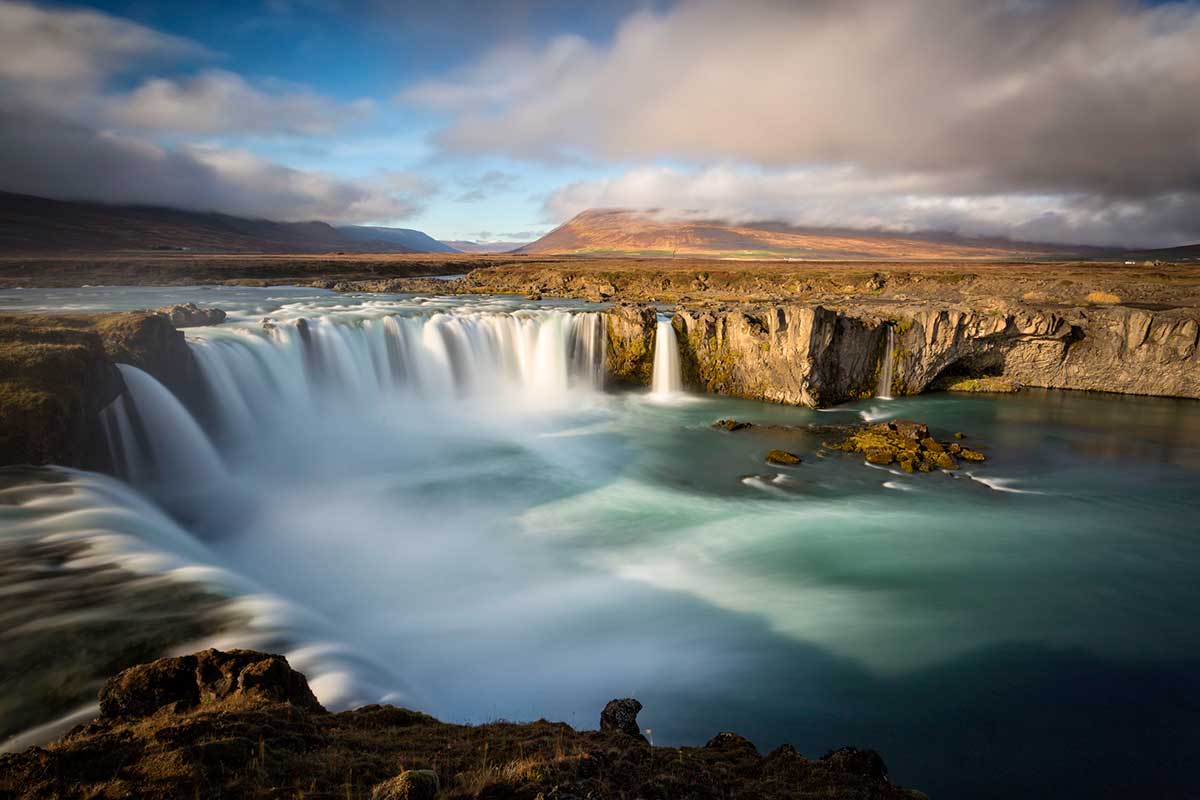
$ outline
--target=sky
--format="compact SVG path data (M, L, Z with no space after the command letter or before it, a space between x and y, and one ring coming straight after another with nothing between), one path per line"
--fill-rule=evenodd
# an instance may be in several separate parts
M381 0L247 0L238 3L113 0L88 5L0 0L0 190L63 198L165 205L276 219L414 227L443 239L528 241L590 206L653 209L673 216L734 221L785 221L799 226L924 231L1078 244L1166 246L1200 242L1200 3L1123 0L686 0L385 2Z

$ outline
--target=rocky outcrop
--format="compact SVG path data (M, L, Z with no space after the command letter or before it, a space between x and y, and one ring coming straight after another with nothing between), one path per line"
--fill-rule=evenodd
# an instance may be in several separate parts
M871 394L878 365L882 336L878 323L846 316L822 307L790 305L777 307L700 310L679 309L673 321L680 341L684 382L711 392L789 404L824 406Z
M482 798L510 800L629 797L780 800L814 798L916 800L924 795L891 784L881 757L871 751L843 749L811 760L785 745L763 758L750 741L731 733L720 733L704 747L673 748L648 746L625 730L637 720L624 715L633 705L624 705L615 729L579 732L560 722L494 723L477 727L448 724L407 709L374 705L335 714L325 712L313 698L302 675L290 669L281 656L245 651L223 652L212 650L129 669L104 687L101 716L45 747L0 756L0 797L22 800L67 797L136 797L151 800L184 797L366 797L416 800Z
M302 675L291 668L284 657L247 650L222 651L210 649L195 654L162 659L127 669L106 682L99 695L101 716L109 718L126 719L148 716L167 706L174 712L206 707L233 707L277 703L287 703L314 713L325 713Z
M905 420L894 420L852 429L839 441L822 443L824 448L862 454L868 463L883 466L897 464L906 472L932 472L936 470L955 470L959 468L959 461L982 462L987 458L978 451L964 446L958 442L940 442L933 438L926 424ZM956 438L963 438L959 433Z
M1118 305L1054 308L1000 305L983 309L905 304L878 303L834 308L804 305L679 307L674 316L685 384L692 388L732 396L819 407L874 395L886 361L892 359L890 395L914 394L945 386L974 391L1012 390L1024 386L1200 398L1200 312L1194 309L1145 309ZM652 343L654 320L648 309L620 308L621 342ZM624 369L623 381L649 383L648 361L639 370Z
M119 374L105 352L104 344L98 334L76 319L66 323L55 318L12 315L0 317L0 465L55 463L79 466L95 442L96 430L92 423L98 410L117 397L123 385Z
M618 732L645 741L637 722L637 716L643 707L639 701L633 698L611 700L602 711L600 719L600 731Z
M151 313L164 317L176 328L203 326L219 324L226 319L226 312L220 308L200 307L191 302L183 304L176 304L156 309Z
M149 373L178 395L185 397L194 392L199 384L198 366L182 332L178 331L165 317L149 312L126 312L94 315L89 318L94 329L100 336L106 356L113 362L129 364Z
M643 306L619 305L605 312L606 339L605 358L605 370L608 378L617 384L638 385L649 385L652 375L654 340L657 315L653 308Z
M57 464L67 466L99 466L92 459L101 449L97 414L124 391L124 384L114 364L127 363L149 372L179 396L199 397L202 387L198 367L182 333L176 330L165 317L146 312L126 312L113 314L46 316L16 314L0 316L0 465L27 464Z

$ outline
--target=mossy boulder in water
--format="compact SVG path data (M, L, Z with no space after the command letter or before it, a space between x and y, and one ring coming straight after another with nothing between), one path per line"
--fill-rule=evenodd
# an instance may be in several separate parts
M861 453L868 463L881 466L897 465L906 472L931 472L935 470L954 470L959 468L957 458L975 462L985 461L985 456L980 452L963 447L956 442L940 442L931 436L927 425L909 420L897 420L851 429L841 441L822 443L828 449Z
M790 452L778 449L773 449L767 455L766 460L768 464L787 466L794 466L801 463L801 458Z

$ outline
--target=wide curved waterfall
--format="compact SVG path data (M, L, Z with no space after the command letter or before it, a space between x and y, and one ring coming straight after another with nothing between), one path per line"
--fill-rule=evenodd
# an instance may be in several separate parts
M652 378L652 394L660 397L669 396L682 391L682 383L677 338L670 318L658 320L656 328Z
M222 471L220 451L238 447L271 427L316 425L324 414L348 415L435 407L441 413L454 404L486 403L492 409L563 409L602 388L604 344L601 314L522 310L509 313L437 313L347 320L335 314L277 323L271 320L259 329L237 328L191 342L211 407L190 412L167 389L141 370L122 364L120 368L129 391L104 412L105 426L117 470L135 484L170 475L188 482L203 481ZM196 419L206 415L215 448Z

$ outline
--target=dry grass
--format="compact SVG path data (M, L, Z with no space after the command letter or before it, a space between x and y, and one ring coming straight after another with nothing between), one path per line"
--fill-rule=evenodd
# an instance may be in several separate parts
M1091 304L1118 304L1122 302L1121 297L1111 292L1097 290L1088 293L1086 297L1086 301Z

